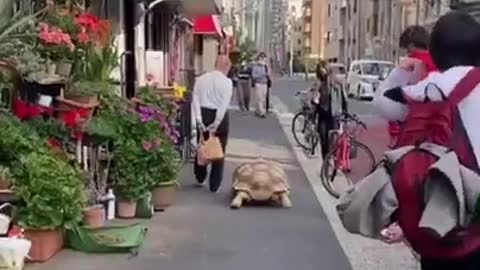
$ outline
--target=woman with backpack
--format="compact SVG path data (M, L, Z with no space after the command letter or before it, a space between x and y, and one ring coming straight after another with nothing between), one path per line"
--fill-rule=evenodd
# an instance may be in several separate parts
M480 132L478 119L480 112L480 24L468 14L459 12L450 12L439 19L432 31L429 48L430 53L440 72L433 72L423 79L425 72L425 65L420 61L411 59L403 63L402 67L409 71L410 78L402 81L409 86L401 85L387 90L375 99L375 104L382 115L390 121L402 121L405 128L399 138L399 146L415 145L423 141L435 143L453 151L461 165L476 174L480 174ZM415 148L412 152L403 157L392 166L390 172L393 185L398 202L398 208L393 216L393 221L398 221L407 241L420 256L422 270L437 270L446 269L467 270L480 269L480 223L457 224L456 228L443 237L435 236L419 226L427 197L423 193L427 169L435 162L435 158ZM446 209L444 202L435 204L436 209ZM391 76L398 76L399 72L392 72ZM394 81L391 77L385 81Z

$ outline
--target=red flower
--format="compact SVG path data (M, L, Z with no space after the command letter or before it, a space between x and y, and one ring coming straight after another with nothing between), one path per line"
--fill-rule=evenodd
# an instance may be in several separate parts
M84 27L88 30L94 32L94 33L98 33L100 25L100 20L96 17L88 13L85 13L80 15L75 18L75 24L76 22L77 26Z

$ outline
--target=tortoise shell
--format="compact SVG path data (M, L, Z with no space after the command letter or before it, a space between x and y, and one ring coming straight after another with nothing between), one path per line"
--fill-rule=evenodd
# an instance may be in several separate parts
M233 191L244 191L248 193L253 200L261 201L268 200L276 193L284 192L288 192L290 188L287 180L287 176L280 164L262 159L258 159L253 162L241 164L235 171L233 175Z

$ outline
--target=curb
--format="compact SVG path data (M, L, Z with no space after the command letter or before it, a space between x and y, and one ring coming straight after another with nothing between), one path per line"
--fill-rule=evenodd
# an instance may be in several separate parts
M336 200L331 197L324 188L319 178L321 162L321 158L310 159L306 157L300 148L296 147L296 143L291 133L290 127L293 113L282 113L274 109L273 112L276 116L284 133L288 140L296 157L310 184L316 196L319 203L327 217L329 222L332 227L336 237L350 262L353 270L415 270L420 269L418 263L413 257L409 250L406 246L400 244L396 245L389 245L380 241L368 239L360 236L351 234L345 230L340 220L336 211Z

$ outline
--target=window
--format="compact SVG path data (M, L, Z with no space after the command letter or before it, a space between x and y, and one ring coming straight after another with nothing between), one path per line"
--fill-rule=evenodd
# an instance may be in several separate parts
M331 15L331 6L332 5L328 4L328 10L327 8L328 13L328 17L332 16Z
M357 0L354 0L353 12L356 13L357 11Z
M378 36L379 32L379 18L378 14L374 14L373 17L373 34L374 36Z

